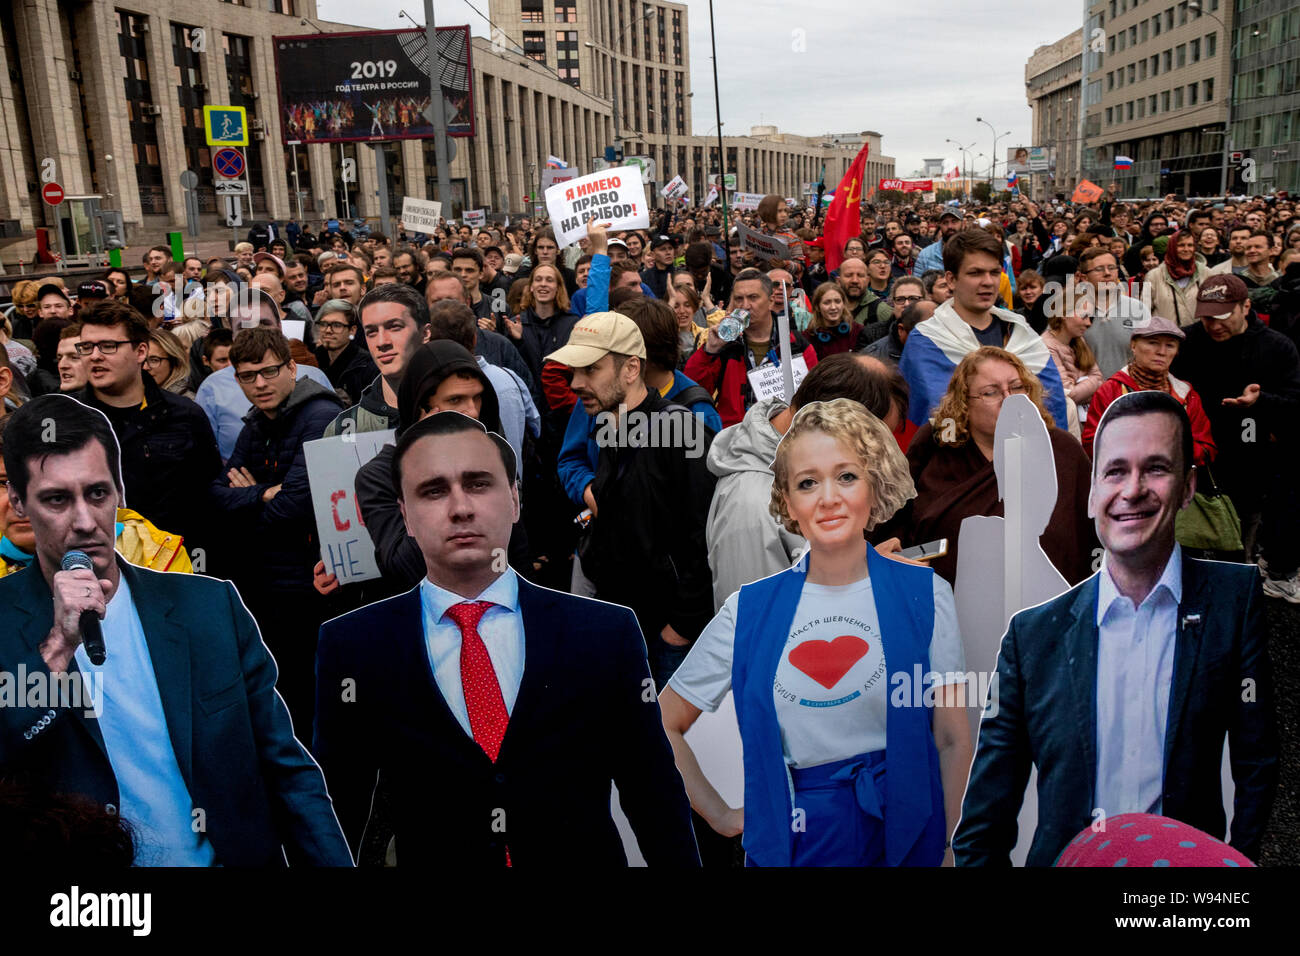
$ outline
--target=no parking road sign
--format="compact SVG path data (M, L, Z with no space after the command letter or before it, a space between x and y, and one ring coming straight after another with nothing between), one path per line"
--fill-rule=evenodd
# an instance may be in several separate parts
M224 148L217 151L213 157L213 163L214 169L218 176L230 179L234 179L242 177L245 171L245 160L240 150L231 148Z

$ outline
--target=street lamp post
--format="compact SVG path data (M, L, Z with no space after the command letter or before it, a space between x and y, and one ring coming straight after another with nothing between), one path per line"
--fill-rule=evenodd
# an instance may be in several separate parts
M962 155L963 173L963 187L968 202L970 197L969 178L969 171L968 157L969 151L975 144L974 142L968 146L963 146L955 140L948 138L944 141L957 146Z
M992 193L993 187L993 181L996 176L997 156L997 143L1000 138L1011 135L1009 131L1002 134L997 134L996 129L991 123L977 116L977 123L982 123L990 128L994 134L993 141L993 148L989 180L990 194Z

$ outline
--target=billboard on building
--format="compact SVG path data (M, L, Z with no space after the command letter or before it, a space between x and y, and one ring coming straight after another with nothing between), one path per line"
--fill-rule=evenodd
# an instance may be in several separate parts
M1055 148L1041 146L1019 146L1010 148L1007 152L1007 173L1014 172L1020 175L1055 171L1056 152Z
M435 134L429 116L431 102L428 75L428 55L425 30L409 29L273 37L284 142L325 143L429 138ZM449 136L472 137L474 133L469 26L438 27L435 42Z

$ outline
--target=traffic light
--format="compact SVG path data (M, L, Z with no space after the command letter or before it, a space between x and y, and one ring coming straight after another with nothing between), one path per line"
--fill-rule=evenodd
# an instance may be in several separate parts
M124 226L122 212L118 210L100 210L99 215L101 224L104 247L109 250L125 248L124 235Z

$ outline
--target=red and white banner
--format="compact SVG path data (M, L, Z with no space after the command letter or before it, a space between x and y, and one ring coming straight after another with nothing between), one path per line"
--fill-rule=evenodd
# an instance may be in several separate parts
M917 180L893 179L880 179L879 184L879 190L893 190L905 192L933 192L933 179Z

